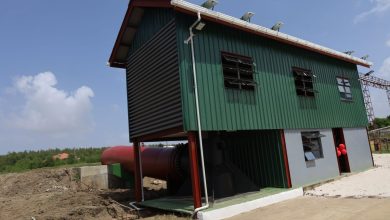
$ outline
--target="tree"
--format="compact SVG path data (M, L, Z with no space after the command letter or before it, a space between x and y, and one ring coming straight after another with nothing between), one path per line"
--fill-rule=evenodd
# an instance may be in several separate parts
M390 115L385 118L375 118L372 125L370 125L369 129L371 130L381 128L390 126Z

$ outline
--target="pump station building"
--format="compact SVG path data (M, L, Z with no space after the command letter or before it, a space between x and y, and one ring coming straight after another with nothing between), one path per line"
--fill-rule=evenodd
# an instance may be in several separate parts
M276 31L193 4L180 0L131 0L109 60L110 66L126 69L130 141L134 143L135 160L136 198L141 201L140 142L178 140L188 140L186 147L188 179L167 185L175 188L170 192L191 195L194 201L194 208L200 207L205 196L221 198L269 187L289 188L315 183L335 177L344 172L358 171L370 168L373 164L366 129L368 122L356 65L370 67L370 62ZM336 147L344 143L347 153L338 158ZM205 177L207 187L203 187Z

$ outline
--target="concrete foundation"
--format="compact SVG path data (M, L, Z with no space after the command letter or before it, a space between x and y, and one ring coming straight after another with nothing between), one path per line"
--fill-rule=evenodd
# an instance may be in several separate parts
M209 211L207 210L201 211L197 213L198 220L215 220L227 218L246 212L273 204L287 200L299 197L303 195L303 188L297 188L288 191L265 197L254 200L241 203L222 208L217 209Z
M78 174L80 179L81 183L87 187L93 188L96 189L108 189L109 187L108 169L107 165L99 165L97 166L88 166L76 168Z

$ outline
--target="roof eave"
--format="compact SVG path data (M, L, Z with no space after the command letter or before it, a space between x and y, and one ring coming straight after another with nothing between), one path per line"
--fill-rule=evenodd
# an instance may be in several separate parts
M109 67L122 68L126 68L126 64L123 62L124 63L120 62L111 62L113 63L109 62Z
M170 2L169 0L131 0L129 3L125 16L123 20L118 34L108 62L110 67L125 68L126 66L126 61L120 61L116 60L116 56L118 49L121 44L121 41L124 33L128 24L129 18L132 12L135 7L141 7L145 8L149 7L166 8L171 8L173 7Z
M298 47L322 54L328 56L351 63L369 68L372 64L372 62L367 61L335 50L312 43L308 41L304 40L279 32L257 25L243 21L243 20L230 16L211 10L202 7L185 1L179 0L171 0L171 4L173 5L175 10L181 12L188 14L195 15L199 12L201 13L203 19L211 21L248 32L268 38L273 39L280 42Z
M251 33L278 41L284 43L328 56L341 60L368 68L372 66L372 62L367 61L360 58L354 57L310 42L279 32L257 25L243 21L237 18L204 8L182 0L132 0L130 2L117 37L108 62L111 67L124 68L126 67L126 60L118 60L116 57L118 49L121 45L122 38L128 24L129 18L132 12L135 7L146 7L173 8L177 11L192 15L196 15L197 11L201 13L203 19L215 22L227 26Z

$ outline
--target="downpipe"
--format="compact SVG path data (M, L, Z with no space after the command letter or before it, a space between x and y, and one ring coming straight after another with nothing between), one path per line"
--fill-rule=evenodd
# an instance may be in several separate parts
M203 179L203 183L205 195L205 205L195 209L192 216L194 216L200 211L208 208L209 206L208 196L207 185L205 169L204 158L203 148L202 133L200 116L198 92L197 79L196 65L194 51L193 37L195 36L193 32L193 28L201 21L201 16L199 10L197 13L197 20L191 25L189 29L190 35L184 42L186 44L190 43L191 49L192 60L193 74L195 97L196 111L198 130L198 134L200 149L201 162Z

